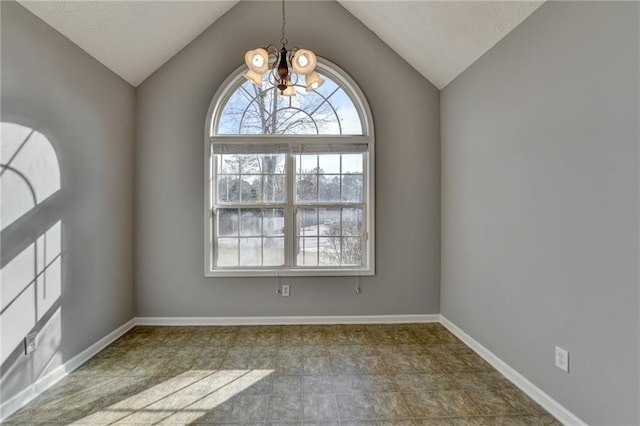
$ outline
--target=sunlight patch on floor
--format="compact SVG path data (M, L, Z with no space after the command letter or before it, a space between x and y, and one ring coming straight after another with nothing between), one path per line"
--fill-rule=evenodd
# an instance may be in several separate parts
M74 425L84 424L92 422L109 423L115 422L134 423L182 423L195 421L226 401L272 374L274 370L192 370L165 381L157 385L77 421Z

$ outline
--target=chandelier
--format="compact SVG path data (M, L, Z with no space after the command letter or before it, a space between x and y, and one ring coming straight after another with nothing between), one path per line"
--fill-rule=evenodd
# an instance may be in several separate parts
M261 88L264 77L273 86L277 87L279 94L283 96L295 96L295 86L298 82L299 76L304 76L304 85L307 91L313 91L325 82L315 70L317 61L316 56L312 51L295 47L288 51L286 47L288 41L285 34L285 7L284 0L282 0L282 19L281 40L282 48L278 49L273 43L264 48L256 48L245 53L245 63L249 69L243 76ZM296 74L290 73L290 67L294 70Z

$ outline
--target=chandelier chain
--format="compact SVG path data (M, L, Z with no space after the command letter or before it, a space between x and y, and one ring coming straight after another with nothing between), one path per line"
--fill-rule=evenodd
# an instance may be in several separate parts
M285 0L282 0L282 23L281 36L282 34L281 43L284 48L288 42L288 40L285 35L285 26L286 22L285 9Z

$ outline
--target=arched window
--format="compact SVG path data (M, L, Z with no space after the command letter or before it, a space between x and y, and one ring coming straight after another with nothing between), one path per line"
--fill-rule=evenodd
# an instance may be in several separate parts
M244 66L229 77L214 96L207 117L205 141L206 166L205 239L205 276L319 275L372 275L374 271L373 207L374 183L374 140L371 114L363 94L347 74L329 62L319 59L317 69L326 83L314 91L307 92L303 84L295 84L296 96L283 96L265 79L262 88L243 78Z

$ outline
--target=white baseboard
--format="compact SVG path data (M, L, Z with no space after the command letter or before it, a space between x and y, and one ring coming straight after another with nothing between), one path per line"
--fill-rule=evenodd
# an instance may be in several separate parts
M135 326L135 319L132 319L93 344L86 349L52 371L8 400L0 402L0 422L7 418L50 387L65 377L92 357Z
M441 315L440 323L451 332L507 378L510 381L540 405L558 420L566 425L586 425L586 423L555 400L482 345L445 317Z
M314 324L318 325L325 324L386 324L409 323L425 323L440 322L440 314L416 314L414 315L378 315L356 316L284 316L280 317L276 316L254 317L140 317L136 318L136 325L171 326L207 326L242 325L301 325Z

